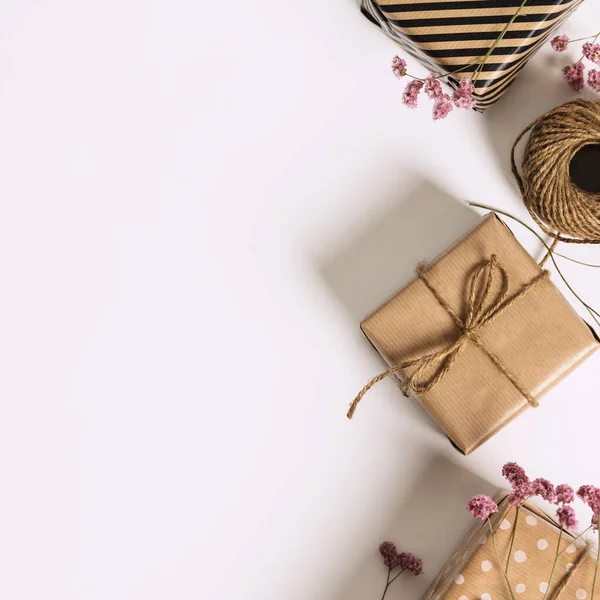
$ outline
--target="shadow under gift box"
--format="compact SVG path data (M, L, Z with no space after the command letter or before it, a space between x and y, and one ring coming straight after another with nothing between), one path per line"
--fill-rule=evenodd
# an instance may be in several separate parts
M599 347L600 343L588 326L549 279L545 278L533 289L521 297L476 332L477 340L467 339L458 356L432 389L415 395L420 403L462 453L469 454L530 406L531 401L524 396L523 389L536 401ZM467 315L469 290L474 271L494 254L506 273L508 299L515 295L542 273L542 269L518 242L510 230L494 213L490 213L443 254L427 266L425 272L428 282L461 320ZM454 320L421 278L416 277L384 304L363 320L360 328L388 364L393 366L446 349L462 334ZM418 366L410 366L397 375L404 382L414 374ZM505 372L490 358L490 353L499 359ZM521 390L513 383L518 380Z
M459 80L473 75L476 68L474 64L485 56L521 5L522 0L362 0L361 11L405 50L437 75L464 69L448 78L449 84L456 89ZM501 97L531 57L548 39L552 33L584 0L528 0L486 62L475 84L476 106L481 112Z
M565 531L560 535L560 528L552 518L536 507L527 504L519 510L517 526L511 551L508 557L516 514L516 509L508 505L507 497L505 493L498 498L499 512L491 516L492 527L495 532L498 555L504 568L508 562L508 578L515 598L544 598L547 590L547 600L582 600L591 599L596 557L596 552L587 552L585 543L580 539L572 543L576 536ZM422 600L459 600L464 597L473 600L490 598L496 600L511 598L502 572L498 564L487 522L477 521L469 533L449 559L425 594ZM550 577L560 537L560 555L551 582ZM600 590L600 577L596 584L596 592Z

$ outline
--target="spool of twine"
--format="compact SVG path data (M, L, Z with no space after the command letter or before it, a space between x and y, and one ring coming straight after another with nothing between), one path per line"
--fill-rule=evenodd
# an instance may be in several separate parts
M519 185L524 203L532 217L546 234L554 239L553 247L557 242L584 244L600 244L600 193L583 190L572 180L570 171L574 156L587 147L600 149L600 102L580 99L554 109L536 119L517 138L513 146L511 156L512 171ZM515 150L522 138L531 130L531 135L526 145L520 174L515 161ZM600 178L600 164L590 175Z

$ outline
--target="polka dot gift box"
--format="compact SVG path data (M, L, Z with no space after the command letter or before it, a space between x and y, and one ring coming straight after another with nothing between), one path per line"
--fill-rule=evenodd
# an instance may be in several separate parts
M508 578L515 600L590 600L597 554L589 550L585 543L568 533L563 532L560 545L560 555L552 579L550 578L560 534L560 530L553 519L534 506L527 504L519 510L515 535L512 541L516 509L508 505L505 494L499 502L499 512L491 517L492 527L496 533L496 544L499 558L503 566L508 564ZM425 595L423 600L511 600L506 581L498 564L488 522L478 522L448 561ZM596 594L600 593L600 576L596 584ZM547 582L551 580L550 590Z

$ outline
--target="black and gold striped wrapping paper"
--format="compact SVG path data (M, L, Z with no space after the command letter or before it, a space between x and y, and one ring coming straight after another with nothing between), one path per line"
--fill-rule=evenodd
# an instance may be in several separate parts
M406 51L435 73L440 74L458 70L480 60L489 50L521 4L522 0L379 0L362 0L362 12ZM553 32L584 0L528 0L518 16L488 59L476 81L477 110L483 111L501 97L531 57L547 40ZM476 65L448 77L449 84L455 89L459 79L473 75Z

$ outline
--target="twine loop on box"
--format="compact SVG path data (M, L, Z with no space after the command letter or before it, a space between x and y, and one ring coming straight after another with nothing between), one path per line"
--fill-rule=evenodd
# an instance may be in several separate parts
M407 368L416 367L412 375L399 384L404 393L423 394L433 389L447 373L460 355L468 341L475 343L490 359L500 372L504 374L533 407L539 405L535 399L518 379L490 349L479 338L480 330L526 295L537 288L539 284L549 276L548 270L543 271L511 297L507 299L509 283L508 273L498 261L496 255L492 255L490 259L479 264L470 278L467 302L467 314L463 321L441 296L426 276L425 266L421 263L417 268L417 275L452 319L459 333L457 339L446 348L394 365L368 382L350 405L347 416L351 419L359 403L365 395L374 385L390 376L399 374ZM500 291L492 290L498 277Z
M580 189L571 179L569 170L571 162L576 153L587 145L600 145L600 102L579 99L558 107L537 118L516 139L511 152L511 165L525 204L532 217L546 234L554 239L554 245L558 242L585 244L600 244L600 195ZM522 160L522 176L515 162L515 150L521 139L528 131L532 131Z

